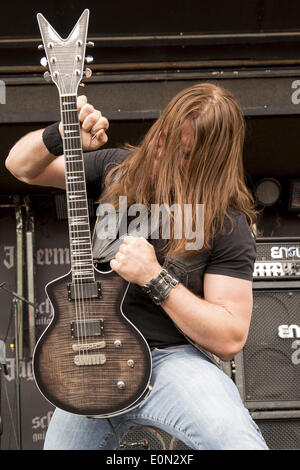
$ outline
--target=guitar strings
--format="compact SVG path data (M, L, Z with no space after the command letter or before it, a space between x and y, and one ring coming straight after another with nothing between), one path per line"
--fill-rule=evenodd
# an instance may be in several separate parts
M77 327L78 337L78 343L80 346L80 340L81 338L82 351L79 345L79 357L84 356L85 352L84 348L84 344L86 341L86 325L84 307L85 309L83 290L82 262L80 254L80 244L79 249L75 249L72 254L75 267L76 278L79 277L79 283L78 279L74 280L76 287L76 292L75 296L78 297L79 305L80 321ZM76 94L69 97L70 101L70 106L75 110L71 112L74 124L76 123L78 127L78 133L74 140L73 138L69 140L71 144L72 149L76 148L75 154L80 153L79 161L83 158L81 150L77 150L82 146L77 143L80 141L80 133L79 120L77 110L77 105ZM78 225L80 211L79 208L81 204L81 197L78 198L80 202L77 199L78 190L74 178L71 179L71 184L74 194L73 201L75 201L76 210L74 210L74 219L75 221L73 227L77 238L79 241L81 237L80 234L82 233L79 229L79 223ZM78 161L78 165L73 162L72 165L73 174L71 176L75 175L74 168L82 168L82 163ZM75 56L73 62L73 73L71 83L74 87L75 75ZM74 160L79 160L76 156Z
M73 112L76 114L76 120L78 127L78 133L77 140L80 144L75 146L80 149L80 160L81 158L80 167L82 171L80 185L84 188L81 193L84 191L84 210L82 211L78 210L76 214L78 221L78 225L74 225L77 227L81 226L80 222L81 212L85 212L83 218L84 222L82 226L85 230L85 242L84 246L88 245L88 248L84 248L84 254L80 253L80 249L78 250L79 254L78 254L80 269L84 273L88 274L87 277L91 277L93 281L94 277L91 247L89 218L88 205L86 190L86 183L85 178L83 154L80 130L80 124L77 110ZM87 344L87 321L86 313L90 317L89 313L91 301L89 298L85 299L84 290L84 280L87 281L81 274L80 279L80 295L82 302L82 313L83 319L81 332L84 337L83 343ZM89 355L88 349L83 346L82 355ZM75 93L74 97L75 99L74 108L77 109L77 96ZM88 267L91 271L91 276L90 276L86 270ZM75 81L75 74L73 74L72 81ZM73 71L75 68L75 56L74 59ZM84 58L82 53L82 55L82 61ZM87 238L89 242L86 242ZM81 259L81 255L84 260Z
M71 109L75 109L71 112L73 124L74 123L79 131L75 138L69 139L72 149L76 148L75 155L79 153L80 157L76 156L74 160L82 160L76 165L72 158L71 166L72 170L71 179L71 185L74 195L73 199L76 210L74 209L72 232L75 233L76 238L80 241L82 233L87 233L81 231L78 227L85 227L79 224L81 211L80 210L80 206L86 204L81 204L82 197L78 197L79 201L77 201L77 195L82 195L82 189L78 191L78 187L75 181L75 168L81 168L83 171L83 161L82 148L80 136L80 127L77 109L77 98L75 93L74 95L69 97ZM85 263L82 259L80 253L82 249L78 243L78 248L72 250L73 264L75 267L74 283L75 297L78 298L79 310L80 317L77 326L79 357L86 355L84 344L87 343L85 308L83 277ZM74 85L75 77L75 59L74 57L73 70L74 70L71 81L71 85ZM82 187L82 183L80 180L80 184Z
M81 188L86 187L82 146L80 131L80 126L77 108L77 97L76 93L67 93L66 86L59 70L58 80L64 96L61 96L61 104L63 129L64 145L67 152L65 156L66 179L67 191L67 199L69 218L73 217L69 230L72 270L72 281L75 299L74 298L75 309L78 352L79 357L88 353L84 346L87 344L87 330L86 313L94 314L95 299L84 299L84 281L88 282L90 277L92 282L95 282L94 270L91 245L91 235L90 231L88 205L86 192L84 189L78 190L77 182ZM73 65L73 73L71 79L71 91L75 85L75 78L76 57L74 54ZM74 139L71 131L66 140L66 130L73 130L74 125L78 130L78 134ZM80 233L86 234L82 239L86 242L81 242ZM75 176L79 174L83 177L77 181ZM78 197L79 201L77 201L77 195L84 194L84 198ZM86 231L82 232L78 227L84 227ZM77 203L83 199L84 204ZM82 171L82 173L75 173L75 171ZM74 194L70 199L70 192ZM80 153L80 158L75 155ZM68 103L65 107L62 103Z
M78 356L81 356L80 342L82 341L84 328L82 314L81 295L80 276L76 276L80 271L80 267L78 264L79 259L76 252L80 250L79 240L80 242L80 235L76 224L75 223L78 212L78 202L76 202L77 195L76 190L76 185L72 182L75 180L71 177L75 175L75 168L80 167L73 161L79 159L79 158L71 156L77 153L77 151L74 152L75 144L74 139L66 139L67 144L69 151L68 178L68 188L71 193L69 197L70 203L69 201L70 211L70 230L71 248L72 270L72 280L75 298L76 314L76 318L75 337L77 333ZM74 116L75 112L71 110L73 106L71 97L64 96L65 101L69 103L67 106L68 111L67 116L68 130L73 130L72 124L75 121ZM74 239L79 244L74 243Z
M82 258L88 258L89 262L88 264L92 274L92 282L95 282L94 267L93 263L92 246L89 218L88 204L86 192L85 193L85 206L86 204L85 212L86 222L85 224L88 228L88 236L84 237L88 240L89 251L87 255L87 249L84 250L86 254ZM95 308L97 303L95 298L88 297L88 298L82 301L83 307L84 326L85 336L85 342L87 345L87 336L86 332L85 313L87 313L90 320L96 320L97 313ZM83 151L81 150L82 165L82 179L84 183L84 187L86 187L85 175L84 168ZM85 350L83 347L83 354L89 355L89 349ZM79 135L80 145L82 150L82 146L80 131L80 127L79 128ZM75 79L75 75L73 75L72 80ZM93 323L91 326L91 330L93 330ZM101 335L101 330L97 333ZM86 262L83 266L87 267ZM78 119L78 125L80 126ZM86 242L85 246L88 244Z
M73 104L74 110L72 113L75 116L73 122L77 124L78 130L78 134L74 140L70 139L73 144L73 148L79 149L81 163L76 167L80 167L82 172L79 184L81 188L80 193L81 197L79 197L81 203L82 196L84 193L84 204L77 204L76 217L74 226L79 240L80 238L79 233L84 233L85 241L84 246L89 245L90 252L87 252L88 248L83 249L84 253L82 255L82 247L76 250L76 255L73 255L76 263L76 272L79 272L79 283L75 283L78 288L80 312L80 331L82 342L82 352L79 346L79 355L88 355L88 350L86 350L84 345L87 344L87 319L85 314L88 313L90 301L85 299L84 290L84 281L88 281L83 274L87 274L88 278L90 276L87 268L91 269L92 279L93 281L93 267L91 255L91 250L90 235L89 218L85 178L83 156L82 145L80 131L80 126L77 109L77 97L76 93L70 97L70 101L74 100ZM73 68L74 72L71 81L71 89L75 88L75 57L74 55ZM71 181L72 182L76 192L76 182L74 177ZM80 232L79 227L84 228L85 232ZM83 210L82 212L78 206L83 205ZM82 219L85 220L83 224L79 223ZM83 217L80 213L84 212ZM87 238L88 238L89 243L86 242ZM88 258L90 262L86 262ZM76 202L76 197L74 199ZM88 232L88 237L86 235Z
M79 251L80 244L75 244L73 240L79 241L79 233L76 225L71 225L71 217L77 215L77 211L75 208L78 204L75 197L71 198L69 193L75 191L75 187L70 176L74 176L75 169L73 160L77 159L77 157L73 158L73 148L75 148L73 139L66 139L66 130L71 130L71 124L75 123L70 114L74 114L72 110L72 101L70 106L66 88L60 71L59 76L60 82L61 82L64 96L61 96L62 121L63 125L64 146L66 151L65 160L66 181L67 189L67 200L69 216L69 233L71 258L72 281L74 292L74 297L76 325L74 331L77 336L78 354L80 358L81 354L80 342L83 335L82 330L83 325L82 318L80 297L81 297L80 286L77 282L76 275L76 262L77 258L74 254L74 252ZM71 86L73 81L73 77L72 75ZM73 71L75 64L74 60ZM80 271L79 266L77 271ZM73 193L74 196L77 193ZM69 103L64 105L64 103Z
M62 118L63 130L64 145L65 153L64 151L66 178L66 193L68 209L69 221L69 229L70 249L71 261L72 283L74 284L73 273L74 265L73 267L72 248L72 238L71 217L73 212L72 209L71 199L69 196L69 192L72 188L71 187L69 176L69 171L71 171L71 165L69 155L70 154L69 149L68 141L66 138L66 132L69 128L69 106L65 104L67 101L66 93L66 89L62 86L63 90L63 94L61 97L61 105L63 120ZM75 286L74 285L75 296L75 303L76 325L78 322L78 312ZM61 79L62 84L63 86L65 81ZM61 78L61 72L59 76Z
M91 237L89 215L88 202L87 198L86 185L86 181L84 167L84 161L83 156L82 143L80 131L80 124L78 118L79 134L78 132L79 137L81 152L82 164L82 176L83 186L85 190L85 226L88 230L88 245L89 250L88 253L86 248L84 253L87 253L83 258L88 258L89 262L88 263L89 268L91 271L91 281L95 282L94 268L93 261L92 252ZM84 313L87 313L90 319L92 311L92 306L96 303L94 299L87 297L87 300L84 300ZM83 52L85 52L86 42L86 35L85 33L83 49ZM85 326L85 343L87 343L86 324ZM87 348L86 352L86 356L90 355L89 354L89 350ZM82 54L82 60L84 60L84 54Z

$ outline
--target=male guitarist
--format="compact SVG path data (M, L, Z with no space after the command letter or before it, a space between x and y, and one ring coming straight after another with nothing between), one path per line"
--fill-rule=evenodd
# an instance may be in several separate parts
M217 357L224 361L232 359L244 346L248 333L252 309L252 276L255 257L255 243L252 233L256 215L251 196L244 182L242 155L244 139L244 119L235 98L227 91L211 84L198 84L180 92L169 104L138 147L97 150L107 142L108 120L81 95L78 99L78 106L88 195L96 200L109 201L117 206L119 196L127 196L128 207L135 203L143 204L150 208L152 204L199 204L204 204L204 245L196 250L188 250L186 233L180 238L175 237L174 219L171 219L170 240L127 236L110 262L110 267L131 284L124 302L123 311L145 337L151 349L153 364L151 383L153 388L149 396L138 408L109 420L84 417L56 409L49 427L45 443L45 449L116 449L115 432L120 440L131 427L139 424L156 426L175 436L193 449L268 449L259 430L244 406L233 382L219 367ZM60 123L26 134L15 144L7 157L6 166L15 177L29 184L65 188L65 175ZM163 265L169 275L173 282L161 282ZM197 226L194 210L190 222L192 231Z

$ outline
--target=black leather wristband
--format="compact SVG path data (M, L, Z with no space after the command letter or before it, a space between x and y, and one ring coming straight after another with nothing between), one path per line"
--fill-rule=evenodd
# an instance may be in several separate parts
M167 272L164 267L157 277L152 279L146 284L142 286L142 290L149 295L149 296L155 304L159 305L168 297L170 292L172 288L176 287L179 282L178 280L174 278Z
M63 154L63 144L61 136L59 130L59 121L46 127L42 135L43 141L45 145L51 154L58 156Z

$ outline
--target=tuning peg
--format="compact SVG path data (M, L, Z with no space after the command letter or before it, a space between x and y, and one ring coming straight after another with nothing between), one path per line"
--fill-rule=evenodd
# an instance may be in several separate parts
M47 67L48 63L47 59L45 58L47 57L42 57L40 61L40 63L43 67Z
M43 44L39 44L38 46L38 50L44 50L44 48Z
M89 40L86 44L87 47L94 47L94 42L90 41Z
M43 76L45 80L45 81L50 82L51 80L51 74L47 71L46 71Z
M88 68L86 68L86 71L85 69L84 74L86 78L90 78L92 74L92 70Z
M94 59L93 58L92 56L89 56L85 57L86 64L87 63L92 63Z

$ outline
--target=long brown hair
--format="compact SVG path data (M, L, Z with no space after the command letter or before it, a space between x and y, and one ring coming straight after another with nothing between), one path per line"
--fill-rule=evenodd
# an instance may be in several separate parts
M243 150L245 130L244 118L237 102L231 93L224 89L204 82L183 90L174 97L147 133L138 147L127 146L131 151L128 157L109 172L105 181L106 191L103 200L109 201L117 207L119 196L127 196L128 207L134 203L144 204L149 210L151 203L171 205L175 202L183 208L184 204L193 204L193 226L195 226L195 203L204 204L204 242L203 249L208 249L217 230L222 230L226 215L232 223L231 209L238 209L244 213L251 228L256 221L256 212L253 199L245 183L243 164ZM166 245L167 254L183 253L187 242L184 236L178 240L172 236ZM190 130L189 157L184 167L178 163L185 157L182 135L182 127L188 123Z

